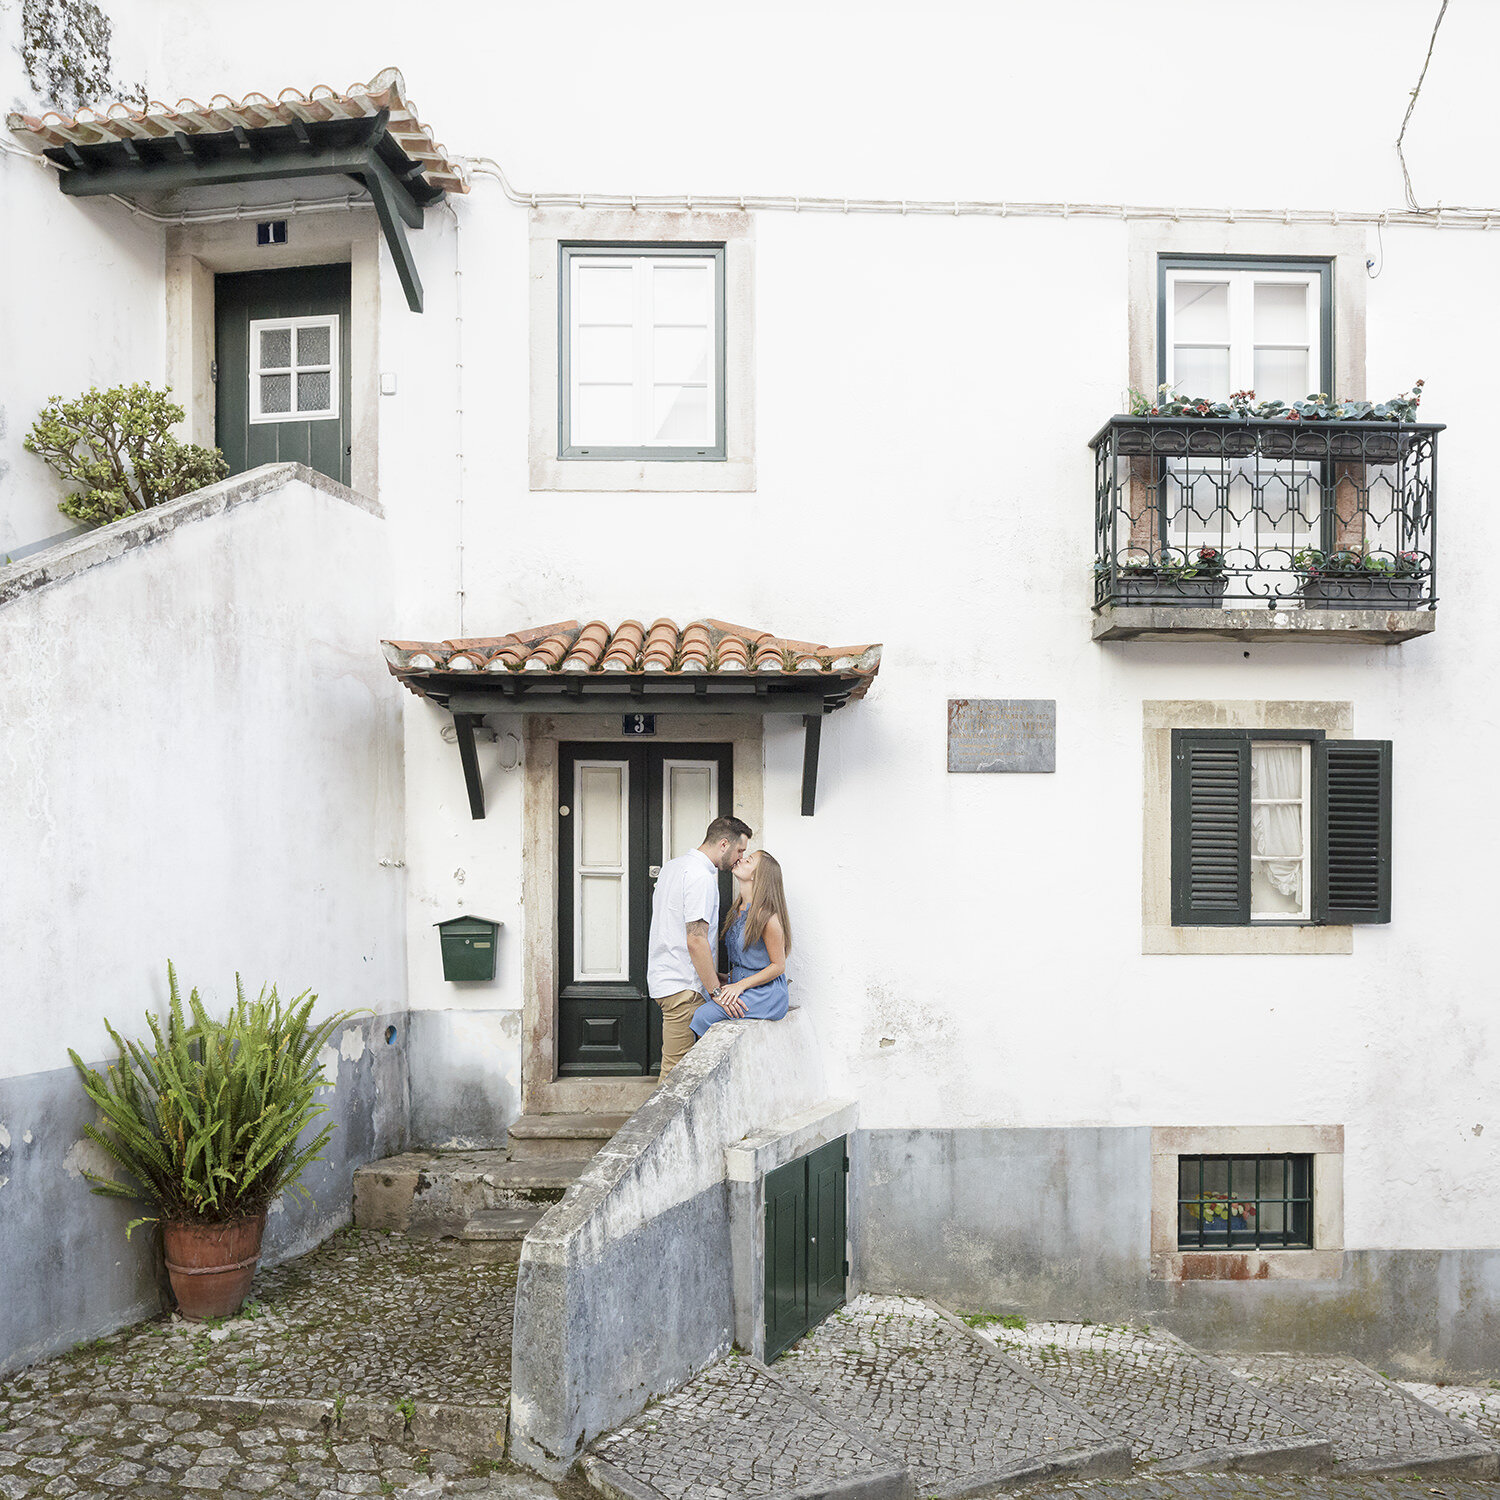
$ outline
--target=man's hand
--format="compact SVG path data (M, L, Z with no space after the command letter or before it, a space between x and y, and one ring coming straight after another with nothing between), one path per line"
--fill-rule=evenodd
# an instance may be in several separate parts
M714 998L719 1005L730 1016L738 1018L745 1016L746 1010L742 997L746 986L743 982L725 985Z
M719 983L709 923L705 920L699 919L686 923L686 944L696 973L705 994L713 995L719 987Z

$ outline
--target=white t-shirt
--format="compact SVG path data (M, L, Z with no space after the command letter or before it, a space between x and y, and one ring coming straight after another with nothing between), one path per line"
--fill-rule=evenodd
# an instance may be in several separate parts
M654 891L648 953L647 986L651 999L662 999L691 988L705 994L687 946L687 923L699 920L707 921L711 945L717 946L720 906L718 870L701 850L695 849L663 864Z

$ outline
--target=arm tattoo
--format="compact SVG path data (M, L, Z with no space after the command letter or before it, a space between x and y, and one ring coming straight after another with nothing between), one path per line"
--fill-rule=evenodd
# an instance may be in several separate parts
M690 938L695 936L707 939L709 931L709 923L703 919L699 919L687 923L687 933Z

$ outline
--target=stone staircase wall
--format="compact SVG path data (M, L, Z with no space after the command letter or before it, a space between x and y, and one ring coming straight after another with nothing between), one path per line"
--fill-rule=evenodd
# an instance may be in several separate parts
M728 1350L733 1336L731 1222L725 1148L759 1129L811 1107L825 1096L818 1042L805 1012L794 1011L781 1023L726 1022L712 1028L669 1079L594 1158L577 1183L526 1237L520 1258L513 1345L512 1452L523 1464L551 1477L560 1477L590 1440L637 1414L651 1398L671 1392Z

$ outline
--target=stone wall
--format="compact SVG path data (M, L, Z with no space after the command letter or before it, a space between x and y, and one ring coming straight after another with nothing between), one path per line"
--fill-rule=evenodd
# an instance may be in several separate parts
M725 1022L713 1027L664 1084L600 1152L582 1178L527 1236L520 1260L513 1344L512 1451L518 1460L554 1478L562 1474L588 1441L639 1412L650 1398L672 1391L729 1348L733 1336L732 1257L725 1146L823 1099L823 1078L816 1038L804 1011L794 1011L783 1022Z
M67 1055L70 1047L95 1065L113 1056L103 1018L129 1037L144 1032L144 1013L165 1008L167 959L215 1012L232 1000L237 971L251 993L273 980L286 997L312 988L325 1009L363 1012L336 1034L323 1054L336 1130L327 1159L306 1174L310 1199L290 1194L271 1212L266 1247L271 1260L300 1252L348 1218L353 1167L405 1146L408 1112L399 705L377 647L388 620L389 577L383 517L371 502L301 467L268 466L0 568L0 696L8 707L0 762L0 902L8 932L0 1018L0 1262L10 1294L0 1299L0 1372L158 1310L161 1305L154 1232L122 1232L134 1209L90 1194L81 1169L103 1165L81 1134L90 1112Z

